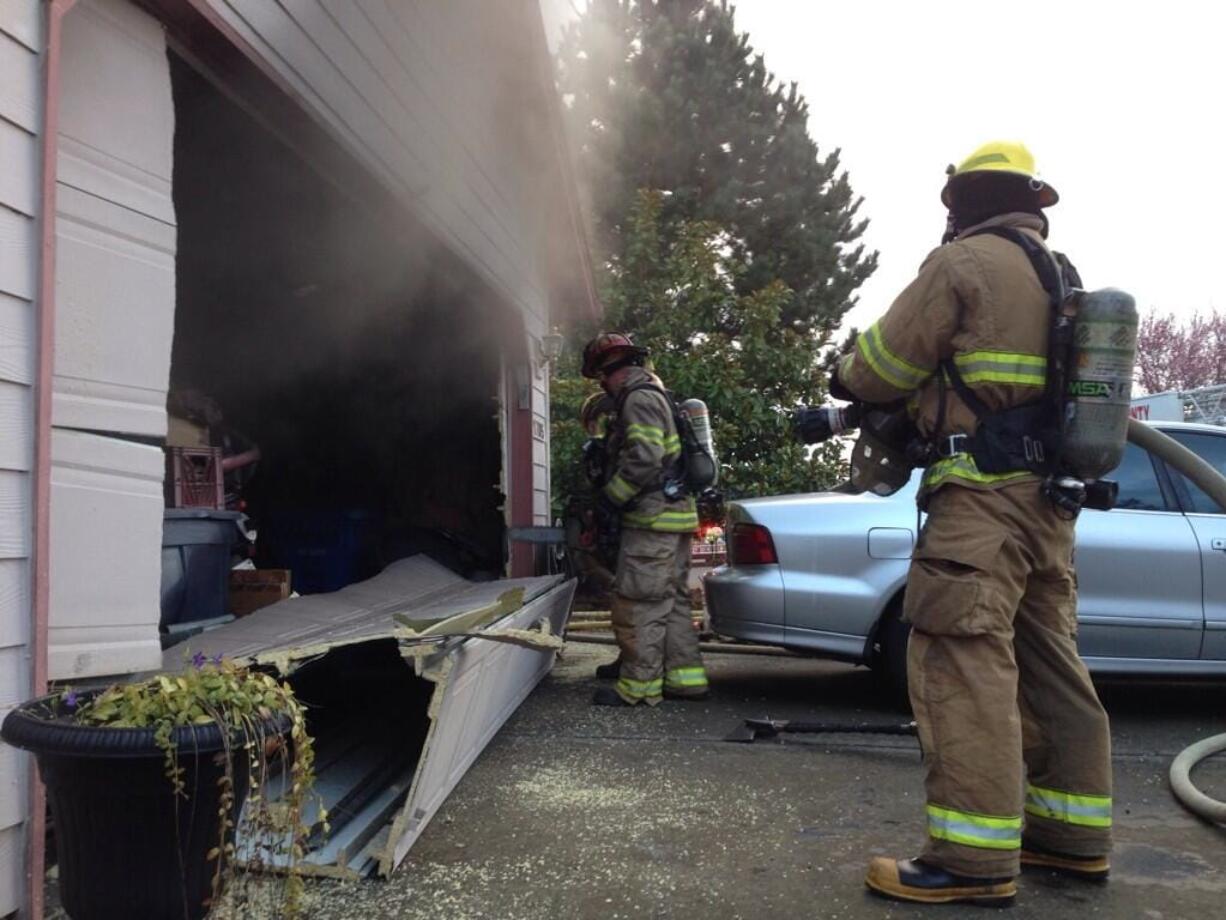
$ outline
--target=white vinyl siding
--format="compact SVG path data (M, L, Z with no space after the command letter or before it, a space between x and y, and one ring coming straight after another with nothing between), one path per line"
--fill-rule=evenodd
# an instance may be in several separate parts
M35 308L38 268L39 134L42 116L41 50L43 13L40 0L0 0L0 719L30 694L29 648L31 620L30 565L32 530L31 472L34 440ZM30 761L26 755L0 742L0 917L23 906Z

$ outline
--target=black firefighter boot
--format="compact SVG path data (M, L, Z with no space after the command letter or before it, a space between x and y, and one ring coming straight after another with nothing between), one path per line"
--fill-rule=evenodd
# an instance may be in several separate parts
M1096 882L1104 882L1109 878L1110 866L1108 856L1091 857L1068 855L1038 846L1032 842L1023 839L1020 858L1023 869L1045 869L1067 877Z
M923 903L951 903L964 902L1003 907L1011 905L1018 889L1013 878L982 878L957 875L917 859L897 860L876 856L871 862L865 881L868 888L876 894L898 900Z
M620 656L613 662L598 666L595 670L595 676L599 679L616 679L620 678L621 660Z
M635 705L624 698L615 689L607 687L600 687L595 693L592 699L592 704L600 706L621 707L631 707Z
M672 690L666 687L663 692L663 697L668 700L694 702L704 702L710 700L710 694L709 690L705 689L695 692L687 692Z

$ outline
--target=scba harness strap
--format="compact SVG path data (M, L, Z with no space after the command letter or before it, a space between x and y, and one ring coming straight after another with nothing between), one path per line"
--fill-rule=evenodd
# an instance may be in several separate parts
M968 385L952 358L940 362L942 396L936 430L944 424L944 381L948 380L957 394L976 416L979 425L975 435L959 434L937 439L932 448L939 457L950 457L960 453L970 454L979 472L989 475L1021 471L1050 476L1057 473L1063 445L1063 406L1074 315L1065 311L1066 293L1081 283L1075 268L1061 254L1053 254L1035 240L1015 228L993 227L977 231L971 235L992 234L1012 242L1024 251L1048 297L1052 313L1048 346L1044 393L1036 400L1004 410L992 411Z

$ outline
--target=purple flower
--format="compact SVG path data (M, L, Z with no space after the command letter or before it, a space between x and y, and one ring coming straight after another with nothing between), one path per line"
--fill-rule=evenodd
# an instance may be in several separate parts
M215 666L219 666L222 664L223 656L220 652L211 659L211 663Z
M191 660L193 667L199 670L206 664L206 656L201 652L197 651L193 656Z
M70 689L63 698L64 704L70 709L75 709L78 704L78 695L75 690Z

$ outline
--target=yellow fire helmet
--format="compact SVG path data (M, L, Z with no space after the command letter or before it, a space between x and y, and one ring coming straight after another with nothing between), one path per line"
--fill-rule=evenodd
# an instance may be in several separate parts
M1058 203L1059 196L1054 188L1039 178L1033 154L1022 142L1010 140L995 140L981 145L957 166L950 165L947 169L948 179L941 193L941 201L948 208L951 204L951 188L960 178L974 173L993 172L1004 172L1026 177L1032 189L1039 193L1039 207L1046 208Z

